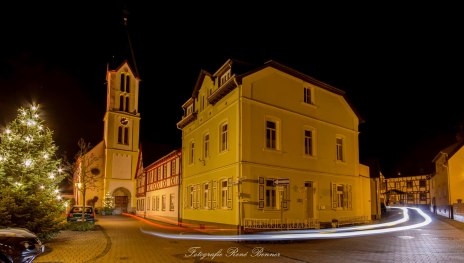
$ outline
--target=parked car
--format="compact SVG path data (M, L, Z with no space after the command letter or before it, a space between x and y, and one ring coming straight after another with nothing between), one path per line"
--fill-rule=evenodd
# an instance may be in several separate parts
M92 207L88 206L85 207L85 214L84 221L82 217L83 207L84 206L72 206L67 215L67 221L70 222L86 221L89 222L95 222L95 215L94 211Z
M24 228L8 227L0 227L0 262L11 263L31 263L39 255L43 253L45 248L41 241L36 234L29 230Z

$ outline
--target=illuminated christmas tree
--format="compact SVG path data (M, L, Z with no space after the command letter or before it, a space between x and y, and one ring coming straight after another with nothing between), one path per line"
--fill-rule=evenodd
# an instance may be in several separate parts
M103 201L104 211L107 212L112 212L114 207L114 197L108 192L107 192Z
M16 119L4 127L0 135L0 225L26 228L36 233L41 237L45 239L52 237L59 232L64 210L63 202L59 195L58 185L65 177L60 168L60 160L55 156L57 149L52 138L53 132L48 128L44 126L44 122L41 120L37 105L29 108L20 108Z

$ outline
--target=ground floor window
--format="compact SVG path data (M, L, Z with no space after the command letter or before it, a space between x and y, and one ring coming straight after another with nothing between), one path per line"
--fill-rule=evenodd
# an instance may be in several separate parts
M174 202L175 200L175 196L174 194L170 194L170 211L174 211L175 210L175 206Z
M166 209L166 195L162 195L162 211L165 211Z
M332 183L331 186L331 198L332 208L335 209L351 209L352 207L352 189L351 185L347 184Z

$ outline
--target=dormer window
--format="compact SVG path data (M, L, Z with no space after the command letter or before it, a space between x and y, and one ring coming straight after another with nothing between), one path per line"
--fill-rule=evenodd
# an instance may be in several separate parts
M220 77L220 81L219 86L221 86L229 80L231 76L231 71L230 69L228 70Z
M187 115L191 115L193 112L193 105L189 105L187 108L186 116Z

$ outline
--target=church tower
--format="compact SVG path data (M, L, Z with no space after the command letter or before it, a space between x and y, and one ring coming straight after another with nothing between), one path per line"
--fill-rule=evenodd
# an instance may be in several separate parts
M126 59L118 68L112 70L108 69L106 77L107 81L107 105L104 120L104 177L103 185L106 193L111 193L114 198L116 210L123 212L131 211L136 205L135 190L135 175L138 162L139 152L139 145L140 115L138 108L139 84L140 80Z
M108 65L106 74L107 92L107 97L106 108L104 116L104 133L102 145L103 150L102 171L103 176L102 187L102 201L108 193L114 198L115 212L128 212L135 211L136 203L136 172L139 162L140 145L139 140L140 132L139 93L139 85L140 81L128 29L128 14L127 10L123 10L123 34L116 36L113 45L120 45L113 50L112 59Z
M112 51L112 60L108 62L106 73L106 82L107 86L106 105L104 116L103 139L80 159L80 172L74 175L75 184L74 188L76 204L92 205L99 209L103 209L105 205L105 199L109 195L113 198L115 213L130 212L135 211L136 205L136 174L141 162L140 146L139 139L140 134L139 89L140 80L135 61L127 26L127 12L124 12L123 26L125 31L123 35L115 36L110 45L121 45ZM87 174L86 178L92 177L95 179L84 179L79 173ZM83 180L88 180L85 187L81 188Z

